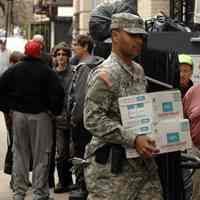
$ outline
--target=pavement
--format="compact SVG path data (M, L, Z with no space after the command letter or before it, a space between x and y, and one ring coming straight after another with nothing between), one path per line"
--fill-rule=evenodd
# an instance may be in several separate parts
M12 200L12 198L13 194L11 189L9 187L10 175L3 173L4 162L5 156L7 149L7 131L5 125L4 118L2 112L0 112L0 200ZM51 197L52 197L56 200L68 200L68 193L56 194L52 191L51 192ZM25 200L32 200L32 194L31 187L30 189L27 193L27 196ZM57 181L57 177L55 173L55 177Z
M12 200L12 197L13 193L11 189L9 187L10 176L6 174L1 170L0 173L0 200ZM53 199L56 200L68 200L68 193L56 194L51 190L51 197L55 198ZM31 187L27 193L27 196L25 200L32 200L32 194Z

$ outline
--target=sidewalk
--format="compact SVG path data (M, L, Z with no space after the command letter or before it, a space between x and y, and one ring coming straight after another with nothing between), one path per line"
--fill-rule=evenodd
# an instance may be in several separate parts
M0 112L0 150L0 200L12 200L12 192L9 187L10 176L5 174L2 170L4 165L5 156L7 149L7 131L5 125L5 123L2 112ZM54 197L55 200L68 200L68 194L66 193L58 194L54 194L51 190L51 197ZM31 189L28 192L26 200L32 200L32 196Z
M9 184L10 176L3 173L3 171L0 171L0 200L12 200L12 192L9 187ZM51 197L54 197L54 200L68 200L68 194L66 193L58 194L54 194L51 190ZM30 192L29 190L27 196L26 200L32 200L32 193L30 188Z

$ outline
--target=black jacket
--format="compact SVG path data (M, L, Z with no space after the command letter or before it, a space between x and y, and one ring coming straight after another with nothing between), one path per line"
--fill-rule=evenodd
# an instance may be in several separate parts
M60 113L62 109L63 105L64 95L64 91L56 74L53 70L48 67L39 59L29 57L25 57L22 61L10 67L0 78L0 110L4 111L8 111L9 109L25 113L30 113L37 114L35 113L45 112L49 111L56 115Z

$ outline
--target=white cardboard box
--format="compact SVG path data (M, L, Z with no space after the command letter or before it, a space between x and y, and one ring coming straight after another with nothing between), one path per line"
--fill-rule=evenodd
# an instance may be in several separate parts
M180 119L178 120L165 120L161 121L154 126L152 132L152 133L148 135L153 138L155 140L156 146L160 151L159 154L170 152L179 151L184 151L184 150L192 148L192 143L190 133L189 121L186 119ZM127 158L131 158L138 157L139 155L136 151L135 149L127 149Z
M122 123L125 128L132 128L136 134L147 134L152 132L152 126L159 122L163 120L170 119L183 119L183 112L180 91L176 90L171 90L173 91L168 91L149 93L142 94L119 98L119 105L121 116Z
M134 134L138 135L142 134L146 134L155 139L157 147L160 149L160 153L164 153L169 152L183 150L191 148L191 139L190 134L189 123L187 119L183 119L183 112L181 99L181 95L180 91L176 90L172 90L170 91L166 91L150 93L140 94L142 95L136 95L119 98L119 104L121 116L123 127ZM127 157L135 157L139 156L134 149L127 149ZM185 126L185 129L181 128Z
M187 119L183 119L181 120L164 120L158 123L155 127L155 132L152 134L154 139L155 139L158 149L160 149L160 153L163 153L177 151L184 151L184 150L192 148L192 143L190 133L190 129L189 122Z

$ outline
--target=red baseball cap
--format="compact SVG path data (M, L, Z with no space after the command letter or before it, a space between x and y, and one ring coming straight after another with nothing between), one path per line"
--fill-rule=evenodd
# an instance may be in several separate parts
M40 56L41 52L41 47L40 43L32 40L31 40L27 42L25 46L25 55L27 55L31 57L38 58Z

